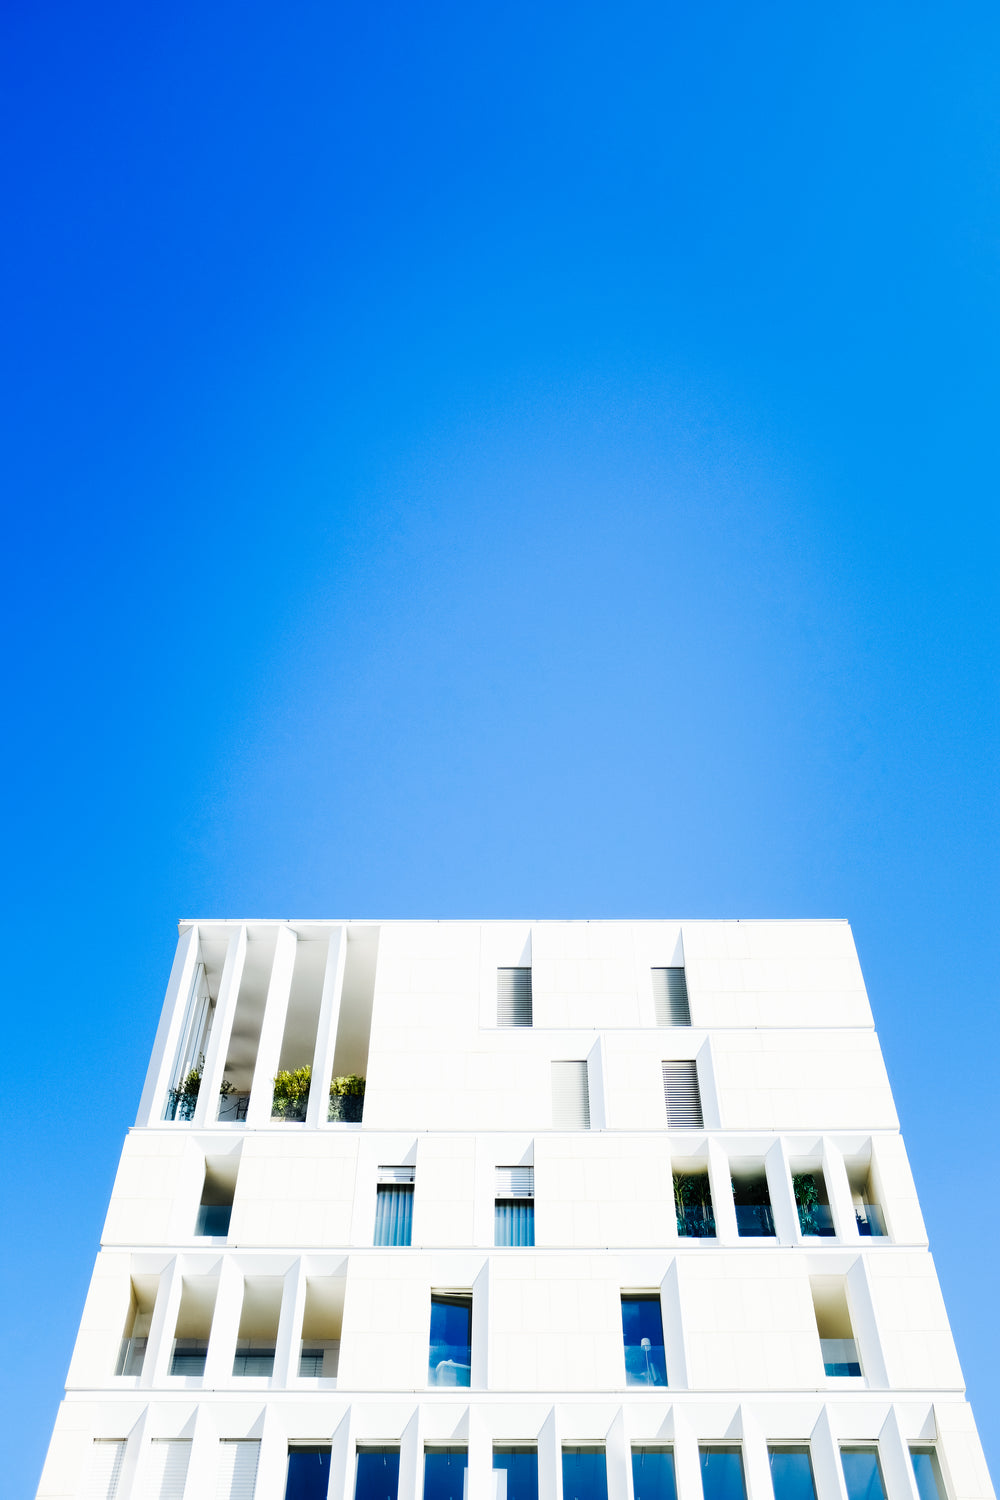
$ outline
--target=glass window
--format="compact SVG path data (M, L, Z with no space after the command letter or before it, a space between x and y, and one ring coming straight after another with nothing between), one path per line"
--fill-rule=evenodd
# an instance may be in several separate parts
M495 1446L493 1450L493 1469L504 1477L498 1481L496 1500L538 1500L538 1475L537 1450L533 1447L511 1447Z
M331 1449L327 1447L294 1447L289 1449L285 1500L327 1500L331 1468Z
M467 1450L458 1446L425 1450L424 1477L424 1500L464 1500L465 1477L467 1465Z
M803 1447L769 1449L769 1460L775 1500L816 1500L809 1448Z
M495 1200L495 1245L500 1246L534 1246L534 1199L522 1199L512 1200Z
M632 1469L634 1500L676 1500L676 1489L672 1450L653 1447L634 1447L632 1451Z
M563 1500L608 1500L605 1451L603 1447L564 1447L562 1453Z
M921 1500L945 1500L945 1493L937 1456L933 1449L919 1449L915 1448L910 1450L916 1483Z
M626 1384L667 1386L667 1378L659 1295L623 1295L621 1300L626 1376Z
M431 1303L430 1340L428 1381L430 1385L447 1386L469 1386L471 1374L472 1295L432 1295Z
M357 1449L357 1472L355 1490L355 1500L397 1500L399 1465L399 1449L394 1447L371 1447Z
M885 1492L880 1469L877 1447L845 1448L840 1451L847 1490L848 1500L885 1500Z
M741 1453L738 1448L707 1447L700 1449L700 1461L704 1500L746 1500Z
M381 1186L377 1187L377 1194L374 1242L375 1246L407 1246L411 1245L413 1188L409 1186Z

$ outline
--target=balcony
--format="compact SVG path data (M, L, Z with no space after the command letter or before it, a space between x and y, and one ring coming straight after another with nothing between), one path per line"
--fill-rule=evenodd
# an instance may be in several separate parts
M220 1123L245 1123L250 1099L249 1092L243 1093L234 1091L220 1092L219 1108L217 1118Z
M627 1385L665 1388L667 1384L667 1374L664 1345L660 1344L653 1344L649 1338L643 1338L638 1345L625 1345L625 1365Z
M806 1206L801 1204L797 1205L800 1230L803 1236L833 1237L836 1233L832 1212L829 1206L821 1203L816 1203Z
M298 1374L300 1378L318 1378L335 1379L338 1373L340 1346L340 1340L302 1339L300 1354Z
M678 1237L705 1238L712 1238L716 1236L716 1227L714 1213L709 1205L686 1206L676 1216Z
M469 1387L471 1379L471 1345L452 1345L431 1343L429 1353L428 1385L440 1387Z
M775 1233L772 1208L769 1203L757 1203L755 1204L735 1204L735 1211L739 1237L773 1237Z
M327 1117L328 1121L348 1123L361 1123L363 1115L365 1080L334 1079L332 1084ZM337 1084L355 1084L360 1083L360 1090L356 1092L333 1092Z
M836 1338L821 1338L820 1342L825 1374L829 1377L858 1377L863 1374L854 1339Z
M888 1237L881 1208L877 1205L865 1202L860 1208L856 1206L856 1218L859 1235L867 1237Z
M228 1236L232 1210L232 1205L203 1205L199 1207L194 1234L199 1237L216 1237L220 1238Z
M126 1337L122 1341L115 1371L115 1376L139 1376L142 1371L147 1344L147 1337Z
M166 1108L164 1115L164 1121L190 1121L193 1117L197 1099L197 1093L190 1093L177 1089L169 1089Z

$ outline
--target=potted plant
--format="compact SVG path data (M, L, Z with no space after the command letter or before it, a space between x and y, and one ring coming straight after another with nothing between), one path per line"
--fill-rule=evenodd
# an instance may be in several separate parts
M199 1094L205 1062L204 1055L200 1055L195 1067L191 1068L184 1079L169 1091L167 1119L192 1120L196 1103ZM226 1097L233 1092L233 1085L224 1078L220 1086L220 1095Z
M274 1086L272 1112L272 1119L302 1120L305 1116L311 1081L311 1065L305 1065L293 1070L280 1070L275 1076L273 1082Z
M348 1075L333 1078L330 1085L330 1095L328 1120L356 1123L361 1122L366 1079L359 1075Z
M676 1173L673 1179L675 1210L679 1235L687 1237L714 1237L716 1231L707 1173Z
M816 1222L815 1210L819 1204L819 1191L812 1173L793 1173L793 1189L802 1234L816 1234L820 1232Z

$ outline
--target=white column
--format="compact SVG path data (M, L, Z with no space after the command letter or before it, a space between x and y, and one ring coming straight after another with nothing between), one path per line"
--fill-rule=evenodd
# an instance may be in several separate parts
M281 927L278 931L274 957L261 1028L246 1123L250 1127L267 1125L271 1119L273 1102L273 1079L278 1069L295 959L297 939L291 928Z
M260 1427L260 1444L255 1494L267 1497L284 1495L286 1486L288 1441L283 1419L286 1408L281 1408L281 1415L269 1401L265 1407Z
M204 1388L231 1387L233 1379L233 1366L244 1292L243 1276L232 1258L228 1256L222 1260L204 1373Z
M548 1500L555 1500L562 1495L561 1460L561 1433L557 1407L552 1407L540 1429L537 1442L538 1470L538 1492Z
M661 1282L660 1294L667 1373L669 1387L684 1389L688 1384L688 1370L680 1285L680 1271L678 1259L671 1262Z
M766 1152L764 1163L769 1195L771 1201L776 1237L783 1244L801 1244L797 1211L795 1205L788 1156L784 1141L778 1138Z
M862 1369L868 1388L887 1390L889 1383L883 1355L866 1261L863 1255L858 1255L846 1277L848 1303L854 1337L859 1350Z
M280 1312L277 1332L272 1384L275 1388L287 1387L290 1378L297 1378L299 1367L298 1355L306 1293L306 1280L302 1260L297 1258L284 1277Z
M205 1405L199 1403L193 1420L189 1461L184 1491L184 1500L201 1500L215 1493L219 1458L219 1447L217 1430Z
M247 938L247 927L241 924L231 935L227 948L211 1032L208 1042L201 1084L194 1114L194 1125L199 1128L215 1123L218 1117L219 1092L223 1076L246 956Z
M149 1407L145 1406L127 1435L125 1455L119 1480L119 1490L122 1495L127 1496L138 1493L135 1486L141 1460L146 1444L146 1430L149 1419Z
M824 1137L823 1143L822 1162L823 1173L832 1215L838 1238L855 1244L860 1239L850 1186L842 1153L835 1144Z
M179 939L135 1123L143 1127L163 1119L166 1091L176 1082L171 1076L199 955L198 927L193 924Z
M608 1500L628 1500L631 1484L629 1473L630 1463L626 1439L623 1411L620 1407L606 1434L605 1443L608 1490Z
M811 1454L818 1500L848 1500L840 1458L838 1441L832 1429L829 1406L824 1405L812 1432L810 1440Z
M728 1154L714 1138L708 1138L708 1168L716 1228L717 1239L723 1244L735 1244L739 1241Z
M748 1500L774 1500L766 1440L762 1430L745 1405L740 1406L740 1421L742 1433L744 1471Z
M329 940L314 1055L312 1065L312 1079L305 1123L312 1128L327 1121L328 1115L330 1080L332 1076L346 956L346 927L338 926L332 930Z
M879 1449L886 1491L895 1500L920 1500L908 1446L901 1431L895 1407L891 1407L879 1435Z
M674 1406L674 1465L678 1500L702 1500L700 1461L697 1437L685 1412Z
M140 1387L159 1386L169 1373L172 1354L173 1337L182 1293L182 1278L178 1258L173 1257L160 1274L147 1343L147 1349L139 1382Z
M492 1478L492 1444L486 1407L478 1403L468 1410L468 1444L466 1500L492 1500L494 1492Z
M403 1430L400 1441L400 1456L398 1500L416 1500L417 1496L422 1494L423 1479L422 1468L422 1440L421 1407L419 1404Z

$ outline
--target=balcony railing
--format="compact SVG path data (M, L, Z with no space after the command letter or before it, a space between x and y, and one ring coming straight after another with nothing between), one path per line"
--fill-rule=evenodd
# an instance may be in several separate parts
M862 1371L854 1339L826 1339L820 1338L820 1342L825 1374L829 1377L841 1377L860 1376Z
M706 1238L716 1237L716 1226L713 1210L703 1205L684 1207L683 1212L676 1215L678 1236L683 1237Z
M295 1098L275 1097L272 1104L272 1121L304 1122L306 1115L309 1093L308 1089L304 1093Z
M831 1208L827 1205L817 1203L809 1206L798 1205L798 1215L801 1234L805 1236L833 1237L836 1233Z
M741 1237L774 1237L773 1211L769 1204L753 1204L735 1205L735 1209L738 1232Z
M249 1093L241 1093L232 1091L224 1094L220 1092L218 1116L218 1122L235 1123L245 1123L250 1099Z
M197 1094L184 1093L175 1089L169 1089L164 1117L166 1121L180 1120L189 1122L193 1117L197 1099Z
M316 1340L303 1338L301 1346L298 1375L302 1378L334 1378L338 1375L340 1344L340 1340Z
M115 1371L115 1376L136 1376L141 1375L148 1339L144 1336L140 1337L123 1338Z
M431 1344L429 1354L428 1384L434 1386L469 1386L471 1377L471 1345L462 1346Z
M643 1339L639 1345L625 1345L625 1357L626 1383L631 1386L638 1385L653 1387L667 1387L667 1375L664 1346L652 1344L651 1340Z
M233 1377L268 1377L272 1375L276 1348L272 1345L248 1344L242 1347L239 1340L233 1363Z
M232 1210L232 1205L203 1205L199 1206L195 1229L195 1236L212 1237L223 1237L228 1236Z
M887 1233L881 1208L876 1204L864 1203L861 1208L856 1208L856 1217L859 1235L873 1237L886 1237Z
M208 1347L208 1341L188 1338L178 1338L174 1340L170 1371L171 1376L203 1376Z

